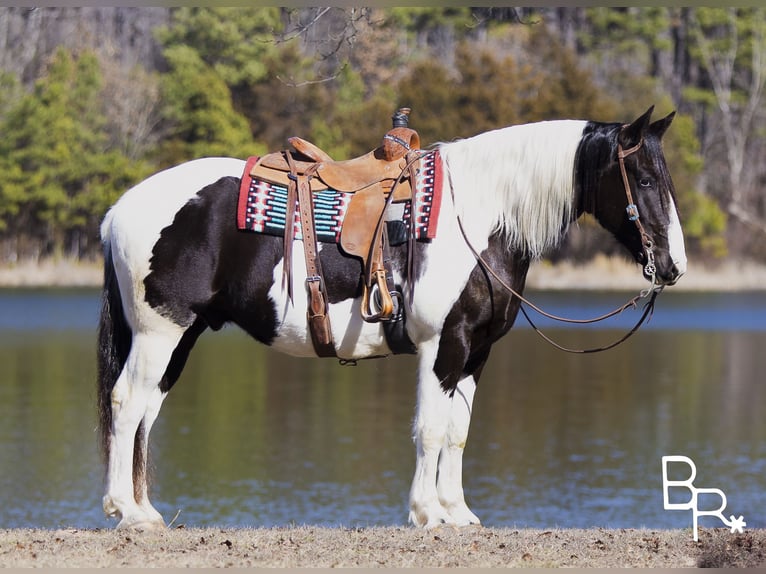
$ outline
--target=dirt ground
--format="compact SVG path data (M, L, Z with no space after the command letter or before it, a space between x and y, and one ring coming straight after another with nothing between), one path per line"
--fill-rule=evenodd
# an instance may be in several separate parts
M699 542L693 541L691 528L679 530L617 529L575 529L547 530L471 527L459 529L447 527L426 531L409 527L338 528L300 527L257 529L185 528L181 526L161 531L76 530L30 530L20 529L0 530L0 567L154 567L169 568L192 567L422 567L610 567L714 567L721 568L766 566L766 529L745 530L741 535L727 530L700 528Z

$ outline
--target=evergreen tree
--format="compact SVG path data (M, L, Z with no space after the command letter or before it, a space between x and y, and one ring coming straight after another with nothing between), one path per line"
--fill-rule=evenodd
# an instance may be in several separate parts
M97 242L96 234L98 222L105 211L127 187L141 175L141 165L128 162L120 153L108 149L104 115L99 97L101 86L97 58L90 52L76 58L62 48L53 56L46 74L36 84L33 92L24 96L7 111L1 126L4 137L0 142L0 195L2 207L0 225L6 238L20 239L19 249L34 257L62 252L77 256L92 249Z
M171 25L161 30L158 35L164 47L163 54L170 70L163 76L164 128L168 130L168 138L161 146L160 158L163 165L207 155L226 155L241 157L263 150L263 146L256 146L247 116L254 113L253 86L269 78L269 65L278 49L282 26L279 8L220 8L194 7L174 9Z
M170 69L162 78L163 112L168 137L160 146L159 156L161 165L166 166L199 157L220 155L227 156L247 156L253 150L253 141L246 118L234 110L230 90L222 78L211 66L204 62L196 50L188 46L178 45L166 49L164 54Z

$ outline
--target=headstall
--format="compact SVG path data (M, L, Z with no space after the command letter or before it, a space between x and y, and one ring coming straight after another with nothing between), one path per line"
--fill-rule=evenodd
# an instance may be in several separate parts
M637 205L634 201L624 162L625 158L639 150L643 144L643 138L637 144L626 150L622 148L621 144L617 143L617 158L628 203L626 209L629 220L634 222L640 234L642 243L646 257L646 263L644 267L644 273L651 278L651 286L647 292L654 290L656 285L656 269L654 253L654 244L641 222Z

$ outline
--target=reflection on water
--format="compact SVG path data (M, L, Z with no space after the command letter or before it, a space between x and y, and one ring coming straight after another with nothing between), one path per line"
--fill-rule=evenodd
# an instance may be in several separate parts
M665 454L685 454L697 462L697 486L722 488L728 496L727 513L744 515L749 527L766 526L766 395L762 381L766 363L766 321L737 330L732 325L732 316L764 317L766 295L751 294L740 297L662 295L651 326L617 349L593 356L568 355L547 346L527 328L516 329L496 346L480 382L465 462L465 485L468 502L486 525L550 527L690 527L690 513L663 511L660 458ZM407 494L415 462L410 430L414 410L416 358L379 359L351 368L326 360L298 360L271 352L233 329L204 335L165 405L152 435L155 470L154 500L168 521L181 509L178 521L191 525L251 526L302 523L337 525L405 524L407 515ZM100 514L101 466L96 448L94 326L98 303L94 292L0 292L0 527L103 527L113 524ZM608 308L612 296L543 294L546 304L585 315ZM594 347L620 333L579 328L551 331L562 344Z

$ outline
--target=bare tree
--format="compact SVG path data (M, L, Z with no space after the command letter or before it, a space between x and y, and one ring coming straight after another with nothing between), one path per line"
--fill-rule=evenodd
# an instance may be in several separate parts
M762 100L766 78L766 10L759 8L745 11L732 7L719 9L692 9L690 13L691 34L698 50L702 66L710 80L720 114L720 124L728 165L729 203L725 206L729 214L741 222L766 234L766 214L757 212L757 203L752 197L757 177L757 165L750 169L746 169L751 163L749 149L753 136L757 133L763 118L759 113L762 108ZM748 65L741 66L744 60Z
M109 108L105 110L108 120L108 129L112 145L130 159L140 159L163 135L159 128L161 113L161 96L159 75L155 72L147 71L138 64L130 66L115 59L102 56L100 60L104 82L103 97Z

